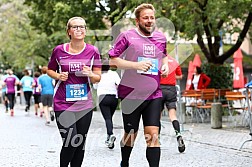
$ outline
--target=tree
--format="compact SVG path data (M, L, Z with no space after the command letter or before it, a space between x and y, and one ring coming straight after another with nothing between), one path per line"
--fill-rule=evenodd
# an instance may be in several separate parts
M30 22L28 17L26 13L28 9L27 6L24 6L22 1L7 0L1 1L0 6L0 36L1 38L0 59L4 68L14 68L18 70L24 69L26 67L32 68L38 65L43 65L48 61L48 57L44 56L47 54L43 47L47 46L44 34L39 34L30 26Z
M192 39L197 35L197 42L208 61L217 64L223 64L240 46L248 31L252 21L252 11L251 0L231 0L227 1L211 0L173 0L169 1L159 0L122 0L118 1L114 0L77 0L73 1L65 0L39 0L25 0L25 4L33 8L29 14L29 17L32 25L37 29L47 34L50 40L52 45L55 45L66 41L64 29L67 19L73 16L82 16L87 20L88 28L93 30L100 29L107 29L106 23L112 26L119 20L124 17L128 11L133 11L136 6L141 3L151 3L155 6L158 18L162 16L170 19L175 24L176 30L182 32L179 34L188 39ZM226 52L219 56L220 43L223 36L220 35L220 31L222 34L239 32L239 37L235 45L234 45ZM97 36L94 30L94 35L90 40L100 41L108 39L108 37L101 37ZM207 44L204 43L203 35L206 35Z
M97 35L98 32L95 30L107 30L110 26L115 24L118 20L125 16L126 12L130 10L131 6L126 0L120 0L119 2L115 0L109 0L111 1L103 0L99 1L95 0L77 0L73 1L67 0L57 0L59 1L51 0L39 0L41 1L33 0L23 0L26 2L24 4L30 7L31 9L28 15L31 20L31 25L37 29L40 33L44 33L48 36L48 40L52 49L55 46L61 43L64 43L68 41L65 30L67 20L74 16L79 16L84 17L87 23L87 31L88 35L85 40L90 43L93 43L97 41L104 41L111 40L111 36L104 35Z
M169 17L175 23L177 30L181 31L186 38L193 39L197 34L197 42L208 61L215 64L222 64L239 48L243 41L251 25L252 19L252 6L251 0L231 0L227 1L211 0L172 0L172 2L169 6L164 5L160 5L162 9L162 15ZM234 45L227 51L221 55L219 55L220 42L223 36L221 35L226 33L239 33L238 39ZM205 35L207 40L207 44L205 44L203 39L203 35Z

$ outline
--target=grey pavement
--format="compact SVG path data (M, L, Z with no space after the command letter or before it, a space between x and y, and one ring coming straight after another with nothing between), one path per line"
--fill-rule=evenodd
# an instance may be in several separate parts
M220 129L211 129L210 123L187 123L183 125L183 130L182 134L186 145L186 150L183 154L178 152L176 139L171 124L168 120L167 116L162 117L161 148L161 156L160 167L164 167L168 166L175 167L229 167L233 166L240 167L250 167L252 162L252 142L246 143L241 151L239 149L242 143L246 140L251 139L248 128L231 128L227 127ZM15 107L15 114L12 118L9 113L5 113L3 105L0 106L0 167L59 167L59 157L61 145L61 139L55 122L52 122L49 127L45 125L45 119L34 115L33 109L28 116L24 110L24 106L17 104ZM86 150L83 167L118 167L120 162L120 149L119 142L123 133L121 112L117 110L113 118L114 124L114 133L117 138L115 148L111 150L106 147L104 143L106 136L105 124L100 111L94 111L92 122L89 132L86 145ZM149 167L145 156L145 152L146 146L144 141L143 130L142 126L140 126L139 134L130 159L130 167Z

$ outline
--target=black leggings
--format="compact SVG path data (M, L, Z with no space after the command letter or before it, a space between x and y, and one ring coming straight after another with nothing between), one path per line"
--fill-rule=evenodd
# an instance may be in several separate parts
M32 91L24 91L24 95L26 103L28 109L30 109L30 100L33 93Z
M92 111L90 110L86 110L78 112L62 111L55 111L57 125L61 136L63 141L63 144L61 149L60 158L60 167L66 167L70 164L71 167L81 167L82 161L83 163L85 148L85 143L87 135L90 125L92 117Z
M112 135L113 133L113 125L112 118L116 109L116 108L118 104L118 98L117 100L116 95L100 95L99 98L99 106L104 119L106 124L107 132L108 135Z
M15 93L9 93L8 92L7 97L9 101L9 105L10 109L13 109L14 108L15 100Z

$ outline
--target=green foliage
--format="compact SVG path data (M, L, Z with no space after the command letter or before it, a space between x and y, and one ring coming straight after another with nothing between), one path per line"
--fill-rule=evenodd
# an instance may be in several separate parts
M227 88L232 89L233 85L233 76L232 67L228 64L219 65L210 63L204 63L206 64L202 64L202 71L210 77L211 79L210 85L207 87L211 88L222 89Z
M156 17L165 17L169 19L175 24L176 30L179 30L181 36L187 39L192 39L198 31L202 35L206 33L205 28L208 27L210 37L214 38L219 35L219 30L226 32L236 32L240 33L242 29L237 23L243 23L247 19L248 13L252 11L251 0L231 0L227 1L211 0L206 1L198 0L172 0L168 1L160 0L122 0L118 1L114 0L103 1L104 3L98 0L18 0L0 0L0 36L3 41L1 41L0 57L0 61L6 62L6 67L10 65L15 67L24 68L27 64L31 64L31 60L34 60L35 66L39 65L43 65L47 62L53 48L57 45L68 41L65 30L65 27L68 19L74 16L81 16L85 18L88 26L88 30L100 30L108 29L121 19L126 17L126 13L132 13L135 7L142 3L152 3L156 7ZM212 47L206 46L208 52L202 52L207 61L217 64L222 63L233 54L230 54L220 61L219 60L223 56L216 56L215 54L219 47L218 42ZM111 40L107 36L94 36L86 37L86 42L94 44L97 41ZM221 20L223 24L218 26ZM212 40L213 43L218 40Z
M31 66L44 65L48 60L48 56L46 56L48 49L48 40L45 40L46 36L42 33L43 34L39 34L30 24L30 20L27 16L27 11L30 9L26 6L24 6L22 1L18 1L10 0L4 4L0 4L0 38L5 40L1 40L0 56L0 60L2 64L4 69L10 68L19 69L24 69L25 67L29 67L34 68Z
M239 48L246 35L248 26L250 27L252 20L252 11L251 0L231 0L227 1L211 0L189 0L170 0L169 5L165 4L168 2L161 1L157 8L162 10L162 16L168 17L175 24L176 30L180 31L180 34L183 38L190 39L197 37L197 41L208 62L211 62L217 64L223 64L228 58L232 56L235 51ZM223 54L219 55L220 40L221 38L219 33L222 30L223 34L228 33L232 34L235 32L240 35L239 39L236 44ZM207 40L207 42L201 39L204 35ZM243 24L246 22L248 24Z

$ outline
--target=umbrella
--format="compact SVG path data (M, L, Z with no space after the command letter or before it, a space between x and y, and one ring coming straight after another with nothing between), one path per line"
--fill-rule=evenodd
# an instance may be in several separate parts
M233 88L244 88L244 77L243 70L242 61L243 57L240 47L234 54L233 56L234 60L234 67L233 82Z
M196 67L196 66L200 67L201 65L201 60L199 55L197 54L196 54L193 61L193 66Z
M192 61L189 62L188 73L186 85L186 90L189 90L191 83L192 78L194 71L194 66Z

